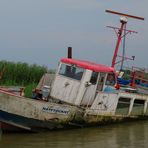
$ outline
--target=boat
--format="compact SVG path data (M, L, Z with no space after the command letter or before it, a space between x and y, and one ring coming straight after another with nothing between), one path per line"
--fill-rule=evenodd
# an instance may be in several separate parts
M136 69L132 67L132 69L128 69L128 72L131 74L128 76L126 73L126 77L127 76L131 78L130 79L126 79L122 78L124 77L124 72L122 71L123 72L122 76L118 76L117 80L119 84L123 86L125 88L130 87L134 89L136 89L134 90L141 94L148 94L148 80L147 75L148 77L148 72L144 69L142 69L138 67L136 67Z
M55 130L65 129L72 128L79 128L92 126L96 126L106 124L137 120L148 119L148 95L138 93L131 88L121 89L119 84L117 82L117 75L115 65L117 53L122 34L123 27L125 23L125 19L121 18L121 26L116 48L112 63L112 66L108 66L91 62L84 60L80 60L71 57L72 49L70 46L68 49L68 57L61 59L58 66L56 73L54 77L47 74L44 75L41 79L38 86L33 91L33 98L27 98L21 95L16 94L5 89L0 89L0 119L1 127L2 131L9 131L8 125L11 129L11 131L20 130L32 132L37 132ZM135 16L128 15L123 13L122 15L134 18ZM107 12L111 12L115 14L116 12L107 10ZM117 13L120 15L122 13Z

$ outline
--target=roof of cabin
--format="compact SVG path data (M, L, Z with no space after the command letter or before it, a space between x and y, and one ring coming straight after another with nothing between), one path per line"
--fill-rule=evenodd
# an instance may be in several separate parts
M81 60L67 58L63 58L62 60L61 58L61 62L69 64L72 64L77 65L77 66L82 68L91 70L97 72L113 72L116 70L113 68L105 65L97 64L92 62Z

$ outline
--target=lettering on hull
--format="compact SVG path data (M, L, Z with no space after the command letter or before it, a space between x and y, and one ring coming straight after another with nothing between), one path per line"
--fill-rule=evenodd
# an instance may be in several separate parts
M46 107L44 106L42 109L44 112L55 113L66 115L70 114L69 113L69 110L58 109Z

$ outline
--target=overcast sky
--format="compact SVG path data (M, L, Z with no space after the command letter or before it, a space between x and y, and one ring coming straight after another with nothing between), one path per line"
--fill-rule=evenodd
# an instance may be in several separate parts
M138 66L148 68L148 19L148 0L0 0L0 60L4 60L18 62L26 62L32 64L37 64L44 65L52 69L56 68L59 59L66 56L67 52L67 47L69 46L73 47L73 58L82 59L104 64L111 65L111 62L115 46L116 39L116 35L113 30L105 27L108 25L119 27L119 16L110 14L105 12L106 9L109 9L120 12L145 17L145 21L143 21L128 19L127 27L138 32L138 34L132 34L127 36L126 49L126 54L129 58L134 55L136 57L134 62L132 61L125 62L125 66Z

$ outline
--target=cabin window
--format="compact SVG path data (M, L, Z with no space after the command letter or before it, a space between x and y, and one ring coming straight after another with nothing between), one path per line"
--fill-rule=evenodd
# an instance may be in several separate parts
M97 91L102 91L103 89L105 79L106 75L106 73L99 73L98 85L97 86Z
M94 85L97 83L98 73L99 72L92 72L92 75L90 81L91 84Z
M145 100L144 102L144 100L136 99L134 101L133 108L131 114L134 115L143 115L144 107Z
M123 115L127 115L129 110L130 104L131 99L130 98L126 98L120 97L122 98L119 98L117 107L116 112L116 114Z
M62 64L59 71L59 74L73 79L80 80L81 80L84 72L84 69L83 68L77 67L74 65L68 65Z
M115 74L113 73L109 73L107 77L106 82L105 84L108 85L114 86L115 84Z

